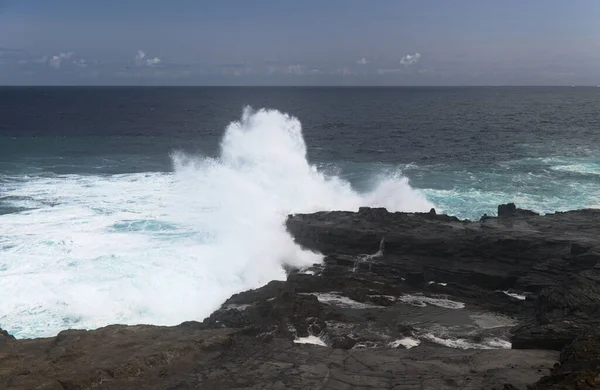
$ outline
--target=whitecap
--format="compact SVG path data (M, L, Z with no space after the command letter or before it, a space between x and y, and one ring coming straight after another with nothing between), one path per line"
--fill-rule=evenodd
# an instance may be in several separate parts
M556 171L576 173L580 174L589 175L600 175L600 164L592 163L576 163L572 164L557 165L549 168Z

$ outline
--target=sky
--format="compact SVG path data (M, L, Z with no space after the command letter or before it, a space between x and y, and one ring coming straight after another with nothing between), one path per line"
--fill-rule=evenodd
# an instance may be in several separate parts
M254 0L0 0L0 85L379 85L384 86L447 85L600 85L600 0Z

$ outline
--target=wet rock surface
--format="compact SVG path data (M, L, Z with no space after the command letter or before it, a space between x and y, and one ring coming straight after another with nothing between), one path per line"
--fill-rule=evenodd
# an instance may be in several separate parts
M336 258L339 251L356 256L375 251L381 239L385 240L384 255L358 266L369 266L373 273L388 277L387 283L394 284L404 280L417 288L427 281L444 281L445 286L435 283L426 288L493 311L517 316L521 325L514 331L513 348L536 348L560 350L572 341L586 329L600 328L600 210L580 210L541 216L510 204L499 206L499 217L487 217L478 222L462 221L452 217L431 213L390 213L383 209L361 209L358 213L342 212L328 212L291 216L287 222L288 229L299 244Z
M115 325L91 331L66 331L51 339L17 340L0 331L0 389L368 389L584 389L599 388L600 325L600 257L600 210L583 210L543 216L505 204L499 208L499 217L486 217L475 223L431 212L422 214L390 213L383 209L361 208L359 212L332 212L289 216L286 226L299 245L325 254L323 262L302 270L289 270L287 281L273 281L260 288L234 295L202 323L189 322L173 327Z

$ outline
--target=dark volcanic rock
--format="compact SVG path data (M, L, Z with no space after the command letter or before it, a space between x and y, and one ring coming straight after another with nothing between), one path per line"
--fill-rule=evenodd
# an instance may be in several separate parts
M559 350L584 330L598 326L600 317L600 286L595 265L600 262L600 210L581 210L541 216L527 210L518 209L514 204L498 206L499 218L488 217L476 222L466 221L433 213L390 213L383 209L361 208L358 213L346 212L326 212L307 215L293 215L288 218L287 227L297 242L307 248L320 251L337 261L337 266L361 257L369 261L356 261L356 267L368 267L371 274L367 279L387 284L382 293L393 295L402 283L418 288L450 295L469 303L498 312L521 315L522 324L515 332L513 348L545 348ZM527 301L513 298L502 292L509 290L529 294ZM386 242L381 256L364 256L376 252L382 238ZM422 286L429 281L439 282L428 287Z
M172 388L183 381L190 381L187 377L194 367L217 357L225 347L231 343L234 330L204 330L200 323L189 323L173 328L149 326L111 326L93 331L70 330L62 332L55 338L28 340L19 340L10 344L7 350L0 354L0 389L87 389L94 388L117 389L152 388Z
M530 210L522 209L517 208L513 202L508 204L500 205L498 207L498 217L501 218L521 216L534 216L539 214L534 212Z
M543 378L531 388L532 390L553 389L567 389L588 390L600 388L600 330L596 329L595 331L589 331L582 334L575 339L571 344L564 348L560 355L560 363L552 371L550 375Z
M43 389L116 389L120 390L139 389L364 389L501 389L504 384L509 382L521 389L549 371L557 358L558 353L546 351L488 350L469 351L431 346L410 350L401 349L357 350L334 349L310 345L300 345L279 337L265 338L244 330L226 329L205 329L199 323L188 323L173 327L137 326L112 326L91 331L63 331L55 338L16 341L8 353L0 354L0 388L10 390Z
M6 331L0 328L0 359L2 355L2 352L7 350L10 343L14 342L15 338Z
M517 329L513 341L513 348L539 348L560 350L586 329L600 329L600 268L593 268L571 276L563 282L556 286L542 290L537 296L535 303L535 313L534 318Z
M1 328L0 329L0 342L6 342L9 340L15 340L14 336L11 335L6 331Z
M283 290L285 286L285 282L281 281L271 281L266 285L257 289L246 291L241 293L235 294L227 300L224 304L250 304L257 301L266 300L278 296Z
M305 337L318 328L324 328L323 320L324 316L324 308L315 295L301 295L289 290L272 289L269 285L264 288L250 291L247 298L242 298L243 294L234 296L233 302L244 302L244 304L232 304L230 299L225 303L222 308L214 312L203 322L209 326L215 328L229 327L236 328L254 327L264 332L272 332L291 337ZM262 298L256 302L249 301L251 298Z
M406 273L423 273L426 279L477 285L490 289L511 288L518 287L525 291L536 291L553 285L571 272L590 268L596 254L593 248L600 248L599 228L600 220L600 210L585 210L553 214L544 216L528 215L517 218L490 218L480 222L460 221L453 217L423 213L390 213L382 209L361 208L358 213L346 212L324 212L307 215L294 215L289 217L287 223L288 229L300 245L326 254L341 253L356 255L376 252L381 239L385 238L385 258L387 263L397 263L396 268Z

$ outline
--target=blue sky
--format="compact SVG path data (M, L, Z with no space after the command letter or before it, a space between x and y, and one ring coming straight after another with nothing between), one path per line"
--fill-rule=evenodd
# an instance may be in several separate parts
M600 85L600 1L594 0L452 0L262 0L85 0L0 0L0 84L49 85L570 85Z

